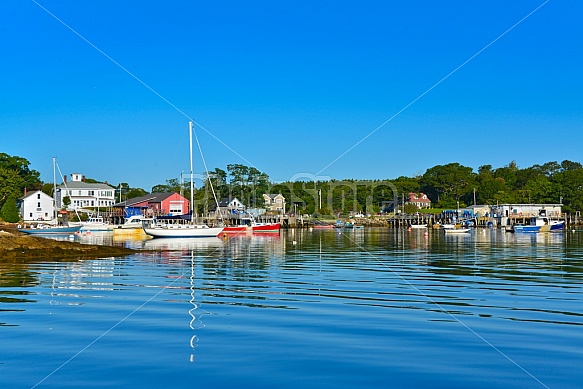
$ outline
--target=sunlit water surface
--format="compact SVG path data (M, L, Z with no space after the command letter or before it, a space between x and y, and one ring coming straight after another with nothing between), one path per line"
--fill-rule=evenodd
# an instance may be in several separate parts
M186 240L139 240L105 234L78 237L82 242L121 245L146 251L126 257L64 262L0 263L0 385L7 388L54 387L247 387L259 388L452 387L583 388L583 233L570 231L558 234L510 234L494 230L478 230L466 235L444 235L442 231L367 229L363 230L286 231L272 235Z

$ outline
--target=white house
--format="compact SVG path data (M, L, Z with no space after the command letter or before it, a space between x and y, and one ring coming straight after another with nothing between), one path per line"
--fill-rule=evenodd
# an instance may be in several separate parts
M115 189L106 183L85 183L85 176L78 173L71 174L71 182L67 182L67 176L64 177L64 182L57 187L57 192L55 196L58 208L62 208L63 204L63 200L66 196L70 198L70 205L66 208L71 209L86 208L111 207L115 202Z
M417 208L421 209L426 208L431 208L431 200L423 193L419 193L419 194L412 192L410 192L408 200L405 201L410 204L414 204Z
M266 209L280 213L285 213L285 197L280 194L263 194Z
M19 210L23 220L25 221L52 220L54 217L54 199L50 196L41 191L34 191L22 197L19 201Z

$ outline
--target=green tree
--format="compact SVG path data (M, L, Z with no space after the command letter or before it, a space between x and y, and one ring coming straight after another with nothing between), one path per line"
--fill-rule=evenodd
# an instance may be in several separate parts
M149 193L147 191L141 188L130 188L122 195L126 197L123 198L129 199L144 196Z
M0 210L0 215L4 221L11 223L19 222L20 216L19 211L17 207L15 197L9 196Z
M457 163L451 163L446 165L438 165L427 170L425 174L420 179L421 191L429 196L432 201L438 203L438 206L446 206L450 207L456 204L464 195L470 195L473 191L475 180L475 175L471 167L466 167Z
M62 200L63 206L64 209L68 208L68 207L71 203L71 198L69 196L65 196L64 198L63 196L63 202Z
M5 153L0 153L0 168L1 168L15 172L22 180L22 186L20 189L21 194L24 188L36 190L39 190L41 186L40 178L40 173L29 168L30 163L27 159L16 156L11 156ZM3 178L0 174L0 180Z
M180 193L181 186L179 181L177 178L174 178L166 180L166 184L161 184L155 185L152 189L151 193L165 193L176 192Z

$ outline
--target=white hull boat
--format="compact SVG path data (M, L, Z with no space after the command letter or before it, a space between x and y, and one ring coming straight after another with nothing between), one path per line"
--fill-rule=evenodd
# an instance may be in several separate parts
M221 227L210 227L206 225L192 224L164 224L160 225L154 225L150 227L143 227L145 233L156 238L178 238L201 237L216 237L222 232L223 228Z
M99 216L95 217L91 217L84 222L81 222L81 227L80 231L82 232L91 231L95 232L96 231L113 231L114 226L104 221L103 216Z

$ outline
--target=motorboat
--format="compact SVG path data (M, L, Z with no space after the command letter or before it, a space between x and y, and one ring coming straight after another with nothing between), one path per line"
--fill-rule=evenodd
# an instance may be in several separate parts
M513 232L552 232L563 231L565 222L557 220L551 220L545 216L539 216L537 217L531 217L528 224L518 224L513 226Z
M81 222L81 226L80 230L81 232L88 231L93 231L91 232L100 231L112 231L114 228L114 226L105 221L102 216L98 215L99 216L93 216L89 217L86 221Z
M153 219L144 218L143 216L139 215L133 215L128 218L126 218L124 223L120 225L117 226L117 229L131 230L138 229L142 229L142 225L144 220L151 220Z

